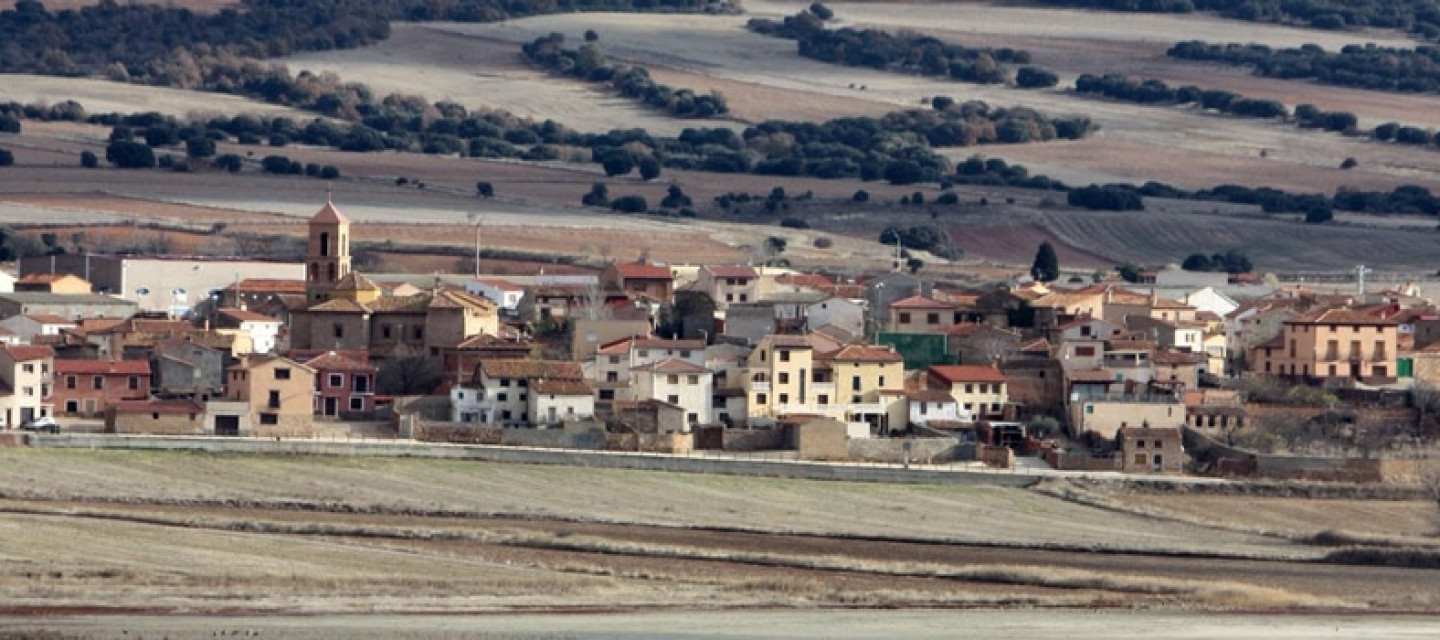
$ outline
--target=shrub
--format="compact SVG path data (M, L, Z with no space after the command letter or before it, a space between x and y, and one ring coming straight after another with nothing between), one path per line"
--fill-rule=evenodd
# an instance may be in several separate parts
M226 154L217 157L212 160L212 165L217 168L225 170L232 173L236 173L241 170L243 162L241 156L234 154Z
M611 209L617 211L627 213L643 213L649 210L647 201L642 196L636 195L627 195L616 199L610 205Z
M5 149L0 149L0 167L10 166L14 164L14 158L13 153Z
M82 152L80 155L81 166L85 168L98 168L98 157L92 152L87 150Z
M780 226L787 228L800 229L809 229L810 225L803 219L792 217L788 217L780 220Z
M959 201L958 195L952 192L941 193L936 199L934 203L941 205L956 205Z
M476 183L476 189L478 197L490 198L494 196L494 189L492 184L488 182L482 181Z
M147 144L126 140L113 142L107 146L106 159L119 168L152 168L156 166L156 159L153 151Z
M1018 70L1016 76L1016 86L1023 88L1045 88L1055 86L1059 80L1058 76L1053 72L1039 67L1025 66Z
M815 238L812 244L815 248L822 249L827 249L833 247L833 241L830 237L821 236Z
M332 165L325 165L320 169L319 176L322 179L330 180L339 178L341 174L338 168Z
M861 203L868 202L870 197L867 191L863 190L857 190L852 197L852 201Z

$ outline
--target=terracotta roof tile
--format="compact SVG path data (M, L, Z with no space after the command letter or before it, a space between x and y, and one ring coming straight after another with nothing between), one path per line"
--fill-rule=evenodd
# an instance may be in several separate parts
M309 221L313 223L336 224L348 224L352 221L340 211L332 202L327 202Z
M378 370L373 365L347 357L341 354L331 351L305 361L303 363L319 372L343 372L372 373Z
M148 360L84 360L56 359L53 364L53 369L57 375L71 374L82 375L150 375L150 364Z
M562 379L583 379L583 372L579 363L566 361L547 361L523 359L486 359L479 365L479 369L489 378Z
M708 265L701 268L713 276L723 278L754 278L758 277L758 273L752 266L734 266L722 265L712 266Z
M834 361L853 362L903 362L903 357L891 348L868 345L853 344L845 347L829 358Z
M275 318L244 309L234 308L220 308L217 313L237 322L255 322L280 323L281 321Z
M1006 376L996 368L990 366L976 365L939 365L930 367L930 372L952 384L959 382L1006 382Z
M540 394L553 395L582 396L589 396L593 394L593 390L588 383L583 380L573 379L553 379L547 378L534 380L530 386L532 392Z
M36 322L43 324L72 325L76 325L76 321L54 314L27 314L26 317Z
M666 374L701 374L712 373L709 369L699 366L678 358L667 358L652 364L632 368L632 371L645 371Z
M612 266L621 277L625 279L664 280L673 280L673 275L668 267L644 263L614 263Z
M911 296L911 297L895 301L889 305L890 308L899 309L951 309L956 308L954 304L922 296Z
M1115 376L1113 372L1107 369L1095 369L1071 370L1066 372L1067 379L1072 382L1107 383L1115 381Z
M53 358L55 354L54 350L49 347L43 346L17 345L5 345L0 351L6 352L12 360L18 362L36 360L46 358Z

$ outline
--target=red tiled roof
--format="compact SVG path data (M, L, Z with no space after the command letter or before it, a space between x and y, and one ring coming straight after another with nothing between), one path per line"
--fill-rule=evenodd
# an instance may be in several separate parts
M828 277L818 274L785 274L775 278L775 283L780 284L809 287L824 290L835 286L837 284Z
M666 280L668 281L674 279L669 268L645 263L616 263L612 265L620 276L625 279Z
M942 403L955 403L953 396L948 392L940 389L919 389L905 392L905 396L912 401Z
M603 344L599 348L600 353L607 355L619 355L627 353L633 349L652 349L693 350L703 349L707 346L704 340L696 339L692 340L686 339L674 340L643 336L633 336L619 339Z
M362 362L331 351L306 361L303 363L319 372L351 372L372 373L376 371L376 367L366 362Z
M903 362L903 357L891 348L868 345L853 344L845 347L830 358L830 360L852 362Z
M11 359L17 362L35 360L46 358L53 358L55 354L54 350L49 347L43 346L17 345L8 345L0 349L7 353Z
M695 374L712 373L709 369L699 366L678 358L668 358L652 364L632 368L632 371L647 371L666 374Z
M313 223L336 224L347 224L351 222L349 218L339 211L332 202L327 202L309 221Z
M224 291L236 291L237 287L243 293L288 293L303 294L307 291L304 280L276 279L245 279L236 284L229 284Z
M922 296L911 296L911 297L896 301L890 304L890 308L901 309L952 309L956 307L953 304Z
M99 375L109 374L118 375L150 375L150 364L148 360L82 360L58 359L54 361L53 367L56 374Z
M1333 324L1356 325L1394 325L1398 323L1394 320L1385 318L1366 310L1347 308L1331 308L1309 313L1284 321L1285 324Z
M1066 378L1072 382L1079 382L1098 383L1103 382L1107 383L1116 381L1114 373L1107 369L1101 369L1072 370L1066 372Z
M237 322L257 322L280 323L281 321L266 315L239 308L221 308L217 312Z
M584 378L580 363L565 361L546 361L522 359L486 359L478 367L489 378L564 379L579 379Z
M594 392L586 381L575 379L538 379L531 383L531 391L538 394L575 396L591 396Z
M752 266L730 266L726 265L708 266L701 267L715 277L730 278L754 278L758 277L758 273Z
M996 368L990 366L976 365L939 365L930 367L930 372L952 384L959 382L1006 382L1006 376Z

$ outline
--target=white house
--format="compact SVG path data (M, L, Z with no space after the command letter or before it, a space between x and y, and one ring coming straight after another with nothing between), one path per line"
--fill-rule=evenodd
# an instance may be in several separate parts
M218 323L221 328L236 329L250 337L250 353L265 354L277 352L279 335L284 323L281 320L262 314L238 308L223 308L218 311Z
M471 281L466 284L467 293L482 296L496 303L501 310L515 312L524 296L524 287L506 279L482 277Z
M1222 318L1239 308L1240 304L1230 297L1216 290L1210 286L1206 286L1185 295L1183 299L1184 303L1195 308L1199 311L1209 311Z
M586 404L574 399L576 385L559 386L558 381L583 382L580 363L515 359L488 359L481 362L471 383L451 389L452 421L519 427L552 423L573 414L580 418L594 414L593 397ZM537 399L532 397L536 391L531 387L540 383L545 398ZM550 414L553 407L555 421Z
M528 398L528 412L536 426L559 426L565 421L592 418L595 411L595 395L593 389L582 379L535 379L530 384Z
M961 408L958 401L950 392L939 389L920 389L905 393L909 406L909 421L910 425L937 428L950 427L974 422L974 411Z
M675 358L704 369L706 358L706 340L671 340L639 336L619 339L602 345L596 351L593 359L594 367L587 372L595 382L627 384L632 378L632 372L638 367L654 364L667 359Z
M678 358L668 358L659 362L632 369L633 382L631 392L636 400L655 400L682 407L685 412L686 424L691 425L710 420L712 415L713 397L713 374L709 369Z

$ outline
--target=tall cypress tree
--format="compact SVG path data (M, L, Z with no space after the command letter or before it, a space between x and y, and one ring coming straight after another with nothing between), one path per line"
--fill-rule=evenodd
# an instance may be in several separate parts
M1034 279L1041 282L1050 282L1059 279L1059 267L1058 258L1052 245L1048 241L1041 244L1038 249L1032 265L1031 274Z

